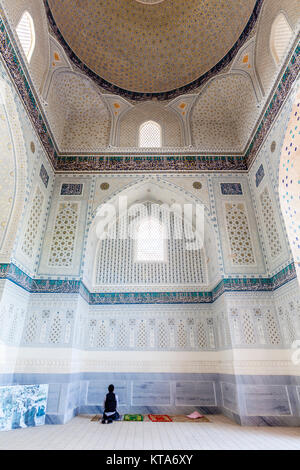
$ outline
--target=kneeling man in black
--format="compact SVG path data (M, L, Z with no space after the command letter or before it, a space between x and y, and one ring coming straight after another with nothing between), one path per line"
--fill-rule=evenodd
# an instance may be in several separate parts
M117 410L118 406L118 397L114 392L114 385L110 384L108 388L109 393L106 396L105 401L104 399L103 410L104 410L103 415L102 423L105 424L105 422L112 423L114 419L115 420L118 420L120 416Z

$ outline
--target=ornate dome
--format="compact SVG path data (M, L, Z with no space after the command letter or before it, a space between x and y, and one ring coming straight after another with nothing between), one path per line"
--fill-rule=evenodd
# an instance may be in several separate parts
M91 0L87 2L83 0L48 0L51 13L57 27L65 42L75 55L78 62L83 63L87 69L102 79L120 89L138 93L164 93L176 90L194 82L208 72L228 54L239 39L248 23L255 6L256 0L163 0Z

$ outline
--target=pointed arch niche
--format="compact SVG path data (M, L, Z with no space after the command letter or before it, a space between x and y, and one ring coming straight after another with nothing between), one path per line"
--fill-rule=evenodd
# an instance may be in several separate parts
M222 267L220 264L219 247L216 233L206 207L204 211L204 233L196 231L195 210L184 219L181 209L185 203L195 204L200 201L193 200L176 188L171 187L163 181L157 182L147 182L143 180L121 191L106 202L112 206L104 219L99 214L99 207L90 226L84 263L83 282L91 292L115 292L158 291L191 291L208 290L214 287L221 278ZM119 212L119 196L126 197L129 211ZM130 212L139 207L138 218L136 212ZM124 236L119 234L130 233L130 237ZM102 238L104 232L110 235ZM148 227L151 220L152 228ZM193 244L188 243L193 240Z

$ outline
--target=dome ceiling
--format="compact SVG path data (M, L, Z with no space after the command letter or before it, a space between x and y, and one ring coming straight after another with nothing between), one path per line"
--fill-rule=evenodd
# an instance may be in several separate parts
M52 17L64 41L76 57L76 62L84 64L85 70L119 89L135 93L147 94L172 92L196 81L217 65L232 49L249 23L257 0L160 0L66 0L48 0Z

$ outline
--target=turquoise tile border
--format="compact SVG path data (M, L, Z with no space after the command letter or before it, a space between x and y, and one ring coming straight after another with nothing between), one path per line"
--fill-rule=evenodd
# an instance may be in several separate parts
M297 277L294 262L270 278L224 278L212 291L194 292L144 292L122 293L90 293L81 280L39 279L33 279L13 264L0 264L0 279L7 279L31 293L71 294L80 294L89 304L94 305L133 304L195 304L214 303L224 292L272 292Z

